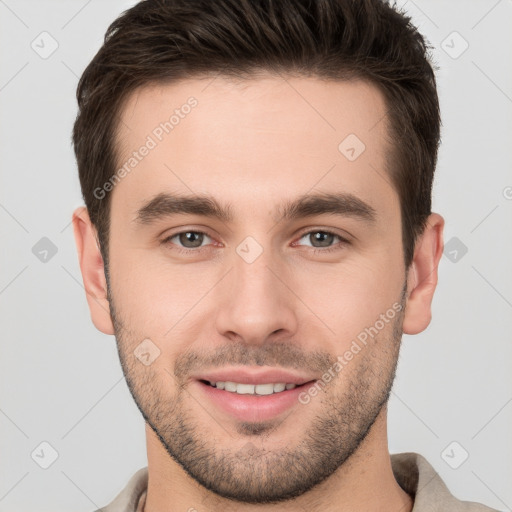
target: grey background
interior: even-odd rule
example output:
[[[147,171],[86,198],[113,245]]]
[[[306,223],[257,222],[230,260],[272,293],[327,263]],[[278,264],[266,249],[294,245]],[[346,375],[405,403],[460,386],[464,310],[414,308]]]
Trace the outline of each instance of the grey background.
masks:
[[[0,0],[0,136],[1,152],[0,221],[1,225],[0,310],[2,331],[0,361],[0,511],[90,511],[111,501],[137,469],[147,464],[143,421],[129,394],[119,365],[114,338],[97,333],[90,320],[79,270],[70,221],[73,209],[82,204],[70,135],[76,111],[75,91],[78,77],[98,49],[109,22],[135,2],[88,0],[48,1]],[[512,510],[512,376],[512,270],[512,151],[512,0],[410,0],[402,3],[434,47],[443,119],[443,140],[434,191],[434,210],[445,216],[447,250],[440,263],[440,280],[433,304],[433,321],[426,331],[416,336],[405,336],[389,412],[389,451],[417,451],[426,457],[458,498],[482,502],[501,510]],[[40,467],[52,461],[53,449],[59,456],[46,470]],[[50,55],[43,54],[51,50],[55,40],[59,47]]]

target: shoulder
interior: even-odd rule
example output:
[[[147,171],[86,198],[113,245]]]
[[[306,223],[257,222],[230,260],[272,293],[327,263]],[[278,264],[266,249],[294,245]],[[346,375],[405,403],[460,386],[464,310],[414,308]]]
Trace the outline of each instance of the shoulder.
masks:
[[[140,497],[146,491],[148,482],[148,469],[146,467],[140,469],[133,475],[125,486],[114,499],[114,500],[104,507],[96,510],[95,512],[136,512]]]
[[[418,453],[407,452],[405,453],[391,454],[392,469],[396,480],[403,489],[414,498],[414,504],[412,512],[429,512],[442,511],[465,512],[499,512],[480,503],[459,500],[451,493],[438,473],[426,459]]]

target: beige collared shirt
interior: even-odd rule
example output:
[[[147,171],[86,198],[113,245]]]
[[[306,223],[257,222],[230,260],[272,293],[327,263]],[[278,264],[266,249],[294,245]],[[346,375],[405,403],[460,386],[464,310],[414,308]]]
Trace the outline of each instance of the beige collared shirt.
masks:
[[[480,503],[459,500],[452,495],[439,475],[423,456],[410,452],[391,455],[392,469],[397,482],[414,500],[412,512],[499,512]],[[148,479],[148,472],[147,467],[139,470],[133,475],[126,486],[109,505],[94,512],[143,512],[145,502]]]

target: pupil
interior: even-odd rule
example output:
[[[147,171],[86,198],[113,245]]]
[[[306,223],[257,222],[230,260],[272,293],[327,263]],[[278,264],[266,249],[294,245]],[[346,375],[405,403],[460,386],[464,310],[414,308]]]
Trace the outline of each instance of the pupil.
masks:
[[[201,246],[202,240],[202,234],[195,232],[187,232],[180,235],[180,242],[186,247],[197,247]],[[187,245],[187,243],[192,243],[192,245]]]
[[[316,241],[321,243],[321,247],[329,246],[329,242],[331,241],[332,234],[329,234],[325,232],[316,232],[314,236],[314,237]]]

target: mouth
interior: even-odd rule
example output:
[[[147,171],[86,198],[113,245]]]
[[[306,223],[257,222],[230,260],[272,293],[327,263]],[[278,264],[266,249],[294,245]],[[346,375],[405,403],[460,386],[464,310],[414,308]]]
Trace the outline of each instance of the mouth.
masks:
[[[230,381],[219,381],[217,382],[204,379],[199,379],[200,382],[211,387],[240,395],[266,396],[285,392],[293,389],[300,388],[310,385],[316,381],[314,380],[309,381],[302,384],[279,382],[273,383],[256,384],[238,383]]]
[[[258,422],[267,421],[277,417],[300,404],[299,395],[316,382],[316,380],[311,380],[301,384],[291,383],[263,383],[257,384],[237,383],[230,381],[221,381],[215,382],[205,379],[199,379],[192,382],[199,387],[201,395],[218,410],[236,420],[248,422]]]

